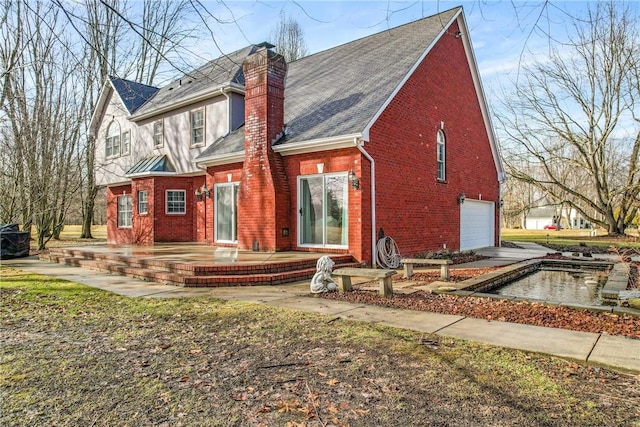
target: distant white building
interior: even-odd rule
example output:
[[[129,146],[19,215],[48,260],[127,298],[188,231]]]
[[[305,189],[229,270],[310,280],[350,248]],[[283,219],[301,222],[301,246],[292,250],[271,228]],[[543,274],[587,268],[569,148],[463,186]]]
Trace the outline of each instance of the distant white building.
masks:
[[[526,216],[525,221],[525,228],[531,230],[541,230],[547,227],[558,224],[559,213],[559,209],[555,207],[539,207],[535,208],[532,208]]]
[[[591,228],[590,222],[583,217],[578,211],[572,208],[567,210],[562,209],[558,206],[545,206],[543,207],[532,208],[526,216],[525,221],[525,228],[532,230],[540,230],[552,228],[553,226],[570,229],[580,229]]]

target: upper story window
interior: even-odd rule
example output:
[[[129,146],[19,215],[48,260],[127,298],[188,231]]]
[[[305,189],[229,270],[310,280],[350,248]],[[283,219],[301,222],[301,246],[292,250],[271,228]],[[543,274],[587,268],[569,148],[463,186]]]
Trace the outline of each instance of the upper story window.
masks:
[[[204,143],[204,110],[202,109],[190,111],[191,135],[191,145],[198,145]]]
[[[142,191],[138,191],[138,213],[139,215],[143,215],[148,213],[148,195],[146,190],[140,190]]]
[[[153,141],[154,147],[159,147],[163,145],[164,141],[163,121],[159,120],[154,123],[153,131],[154,129],[153,137]]]
[[[186,214],[186,190],[166,190],[166,214]]]
[[[437,179],[444,181],[446,178],[445,162],[446,158],[446,144],[444,132],[440,129],[437,134]]]
[[[107,158],[112,157],[119,156],[120,152],[120,126],[118,122],[112,121],[109,125],[107,132],[105,147],[105,154]]]
[[[119,228],[128,228],[132,227],[132,197],[129,195],[124,195],[117,198],[117,224]]]
[[[129,155],[130,153],[130,133],[131,132],[127,131],[121,134],[121,155]]]
[[[118,122],[113,120],[107,129],[105,144],[105,156],[108,158],[117,157],[121,155],[129,155],[131,148],[131,135],[130,131],[125,131],[123,132]]]

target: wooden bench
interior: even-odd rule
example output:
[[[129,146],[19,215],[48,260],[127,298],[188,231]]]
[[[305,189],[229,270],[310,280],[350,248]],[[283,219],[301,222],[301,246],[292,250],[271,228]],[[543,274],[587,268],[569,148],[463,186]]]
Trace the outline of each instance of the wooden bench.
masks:
[[[404,278],[410,278],[413,274],[413,264],[422,265],[441,265],[441,272],[440,279],[448,281],[449,279],[449,267],[453,262],[448,259],[413,259],[408,258],[400,260],[404,267]]]
[[[385,296],[390,296],[393,294],[392,281],[392,276],[397,272],[394,270],[366,269],[367,268],[341,268],[333,271],[332,275],[337,276],[339,279],[338,288],[340,292],[346,292],[352,290],[351,277],[359,277],[370,278],[379,280],[380,288],[380,295]]]

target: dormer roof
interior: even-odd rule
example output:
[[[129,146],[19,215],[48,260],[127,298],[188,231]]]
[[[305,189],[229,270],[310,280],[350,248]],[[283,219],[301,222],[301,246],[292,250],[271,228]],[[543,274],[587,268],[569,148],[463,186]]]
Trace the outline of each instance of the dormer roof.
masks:
[[[131,114],[135,113],[141,106],[154,97],[154,95],[160,90],[156,87],[146,85],[132,81],[115,77],[109,76],[109,78],[114,89],[122,101],[128,112]]]

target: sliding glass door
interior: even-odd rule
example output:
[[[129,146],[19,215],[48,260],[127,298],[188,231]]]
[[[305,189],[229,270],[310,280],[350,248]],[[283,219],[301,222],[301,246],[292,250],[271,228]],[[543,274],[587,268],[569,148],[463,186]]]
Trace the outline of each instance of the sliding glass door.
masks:
[[[325,174],[302,177],[298,177],[299,223],[299,245],[304,246],[333,247],[348,247],[348,231],[347,174]]]

